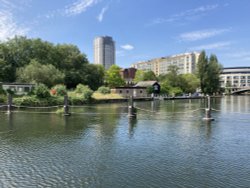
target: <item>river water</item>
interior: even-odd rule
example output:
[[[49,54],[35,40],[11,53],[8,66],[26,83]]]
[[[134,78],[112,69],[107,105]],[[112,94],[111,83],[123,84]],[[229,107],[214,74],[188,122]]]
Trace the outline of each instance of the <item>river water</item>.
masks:
[[[143,102],[136,102],[136,106],[142,110],[137,110],[137,120],[128,120],[126,103],[116,104],[103,104],[70,109],[73,114],[69,117],[65,117],[55,114],[40,113],[36,110],[20,110],[10,115],[0,113],[0,188],[15,187],[22,187],[26,188],[33,187],[101,187],[105,188],[120,187],[142,188],[183,187],[250,187],[250,96],[231,96],[227,97],[212,99],[212,116],[216,120],[210,123],[201,120],[204,116],[204,109],[205,104],[203,100],[186,100]]]

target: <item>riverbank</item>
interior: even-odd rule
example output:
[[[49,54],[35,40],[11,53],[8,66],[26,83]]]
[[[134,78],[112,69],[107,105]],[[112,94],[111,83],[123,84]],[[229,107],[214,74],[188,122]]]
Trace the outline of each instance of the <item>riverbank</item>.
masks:
[[[34,96],[23,96],[21,97],[13,97],[13,102],[11,103],[15,106],[19,106],[38,107],[46,107],[59,105],[57,106],[63,106],[64,104],[64,97],[62,96],[56,96],[58,97],[53,96],[44,99],[38,98]],[[92,98],[89,100],[85,100],[81,98],[75,98],[69,97],[68,100],[68,104],[73,106],[76,105],[98,104],[111,103],[117,103],[128,102],[129,98],[125,98],[118,96],[113,96],[109,98],[110,97],[106,96],[104,97],[100,97]],[[183,100],[202,99],[206,97],[201,96],[194,96],[188,97],[190,96],[164,97],[160,97],[162,96],[158,97],[147,97],[135,98],[132,100],[137,101],[143,101],[164,100]],[[4,100],[3,97],[0,102],[0,106],[8,104],[6,96]],[[213,96],[210,98],[220,98],[224,96],[222,96]]]

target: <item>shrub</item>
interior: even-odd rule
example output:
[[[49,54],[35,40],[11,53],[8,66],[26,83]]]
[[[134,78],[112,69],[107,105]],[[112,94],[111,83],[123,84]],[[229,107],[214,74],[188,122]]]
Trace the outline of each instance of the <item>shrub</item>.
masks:
[[[109,94],[111,92],[109,87],[102,86],[98,88],[97,92],[103,94]]]
[[[39,98],[38,98],[35,96],[24,96],[22,97],[14,98],[13,101],[14,104],[20,106],[41,106]]]
[[[0,86],[0,95],[1,95],[4,94],[2,95],[6,94],[5,90],[3,89],[1,83]]]
[[[7,99],[6,95],[0,94],[0,103],[6,103]]]
[[[75,90],[75,93],[80,94],[82,94],[84,98],[84,99],[89,100],[91,99],[93,92],[89,87],[89,86],[84,85],[82,84],[78,84]]]
[[[69,99],[71,105],[82,105],[87,103],[87,100],[85,99],[84,98],[81,94],[80,96],[70,96]]]
[[[66,86],[62,84],[57,84],[59,85],[55,85],[51,90],[52,91],[50,91],[52,95],[61,96],[63,96],[67,94]]]
[[[34,94],[39,98],[49,98],[50,96],[49,90],[47,86],[43,84],[40,84],[36,85],[36,86],[34,90]]]

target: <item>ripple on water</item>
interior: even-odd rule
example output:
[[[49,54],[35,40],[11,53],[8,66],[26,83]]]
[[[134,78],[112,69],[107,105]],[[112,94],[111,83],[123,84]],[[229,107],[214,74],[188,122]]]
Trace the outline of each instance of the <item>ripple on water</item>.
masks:
[[[32,118],[15,116],[12,123],[12,131],[7,131],[9,121],[5,121],[6,130],[1,126],[0,143],[0,187],[111,187],[248,187],[250,183],[249,173],[250,169],[249,159],[250,155],[250,140],[249,136],[250,128],[247,122],[245,122],[246,116],[233,116],[227,117],[223,113],[213,114],[216,119],[212,124],[207,124],[202,121],[203,114],[199,113],[182,115],[169,113],[175,105],[182,111],[179,102],[162,104],[160,110],[164,116],[141,113],[135,122],[130,123],[125,115],[73,116],[66,120],[57,116],[42,116],[36,115]],[[187,109],[195,109],[199,104],[193,102],[183,105]],[[235,117],[239,120],[230,121]]]

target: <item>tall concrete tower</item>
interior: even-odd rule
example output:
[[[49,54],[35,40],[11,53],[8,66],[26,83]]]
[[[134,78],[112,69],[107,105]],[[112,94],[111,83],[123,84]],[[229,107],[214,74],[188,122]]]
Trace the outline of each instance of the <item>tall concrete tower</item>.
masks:
[[[114,64],[115,64],[115,43],[112,38],[113,37],[106,36],[102,36],[100,37],[96,37],[94,41],[94,64],[99,64],[103,65],[105,69],[109,69],[110,66]]]

